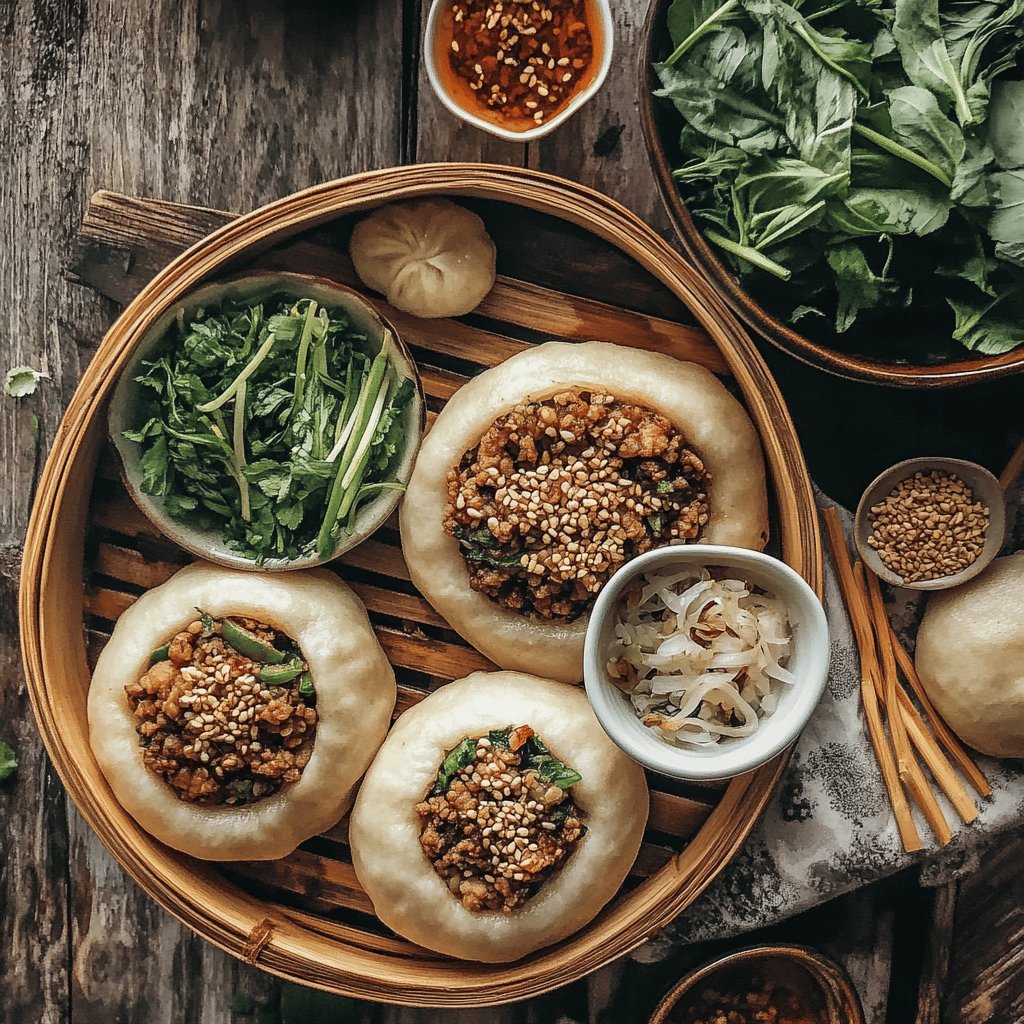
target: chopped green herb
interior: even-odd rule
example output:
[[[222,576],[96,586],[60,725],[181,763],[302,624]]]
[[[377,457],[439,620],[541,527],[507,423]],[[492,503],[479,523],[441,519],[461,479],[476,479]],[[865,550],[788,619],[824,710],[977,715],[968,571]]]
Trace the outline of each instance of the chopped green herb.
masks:
[[[475,756],[476,746],[476,740],[467,737],[448,753],[442,762],[431,794],[438,795],[446,792],[450,785],[452,780],[459,770],[472,762]]]
[[[658,481],[655,489],[657,494],[663,495],[672,493],[675,489],[675,485],[673,481],[666,479]]]
[[[646,521],[651,531],[655,535],[660,535],[662,531],[664,522],[663,516],[657,512],[646,517]]]
[[[169,644],[165,644],[153,650],[150,656],[150,663],[154,664],[168,659],[169,655]]]
[[[124,436],[140,446],[141,490],[162,499],[169,513],[202,529],[219,530],[230,547],[257,561],[331,552],[342,534],[352,529],[358,504],[386,489],[403,489],[392,477],[404,440],[404,414],[414,395],[414,384],[396,371],[389,337],[379,346],[353,330],[344,314],[313,301],[276,295],[259,302],[227,302],[180,320],[169,332],[162,350],[145,363],[137,379],[144,396],[136,426]]]
[[[5,741],[0,741],[0,782],[4,781],[13,774],[17,767],[18,763],[14,750]]]
[[[527,739],[517,751],[520,757],[519,772],[535,770],[542,779],[552,785],[567,789],[581,781],[583,776],[554,757],[540,738],[534,734]],[[447,755],[442,764],[432,791],[434,795],[446,792],[456,774],[475,759],[476,743],[475,738],[467,737]],[[513,726],[502,729],[489,731],[487,737],[493,747],[508,750]]]
[[[511,726],[504,729],[489,731],[488,738],[493,746],[502,749],[508,749],[510,745],[510,737],[512,729]]]

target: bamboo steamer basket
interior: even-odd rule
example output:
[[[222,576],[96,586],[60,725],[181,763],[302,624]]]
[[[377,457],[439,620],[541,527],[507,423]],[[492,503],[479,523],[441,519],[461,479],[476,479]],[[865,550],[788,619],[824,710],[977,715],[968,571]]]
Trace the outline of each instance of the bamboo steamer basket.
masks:
[[[624,889],[586,929],[554,946],[507,965],[476,964],[446,959],[391,935],[377,921],[349,866],[301,852],[261,867],[265,878],[298,879],[299,890],[313,878],[342,895],[340,903],[353,911],[341,917],[279,897],[274,888],[243,886],[244,866],[233,872],[186,857],[161,845],[140,829],[113,798],[89,749],[85,701],[90,675],[82,625],[90,600],[82,585],[91,489],[105,439],[107,400],[138,339],[163,312],[197,285],[311,229],[385,202],[435,194],[515,205],[590,232],[627,255],[689,309],[713,345],[674,344],[662,331],[629,340],[704,362],[734,382],[760,434],[774,498],[775,540],[782,556],[821,594],[822,552],[811,484],[785,403],[761,358],[725,303],[678,253],[624,208],[592,190],[539,172],[469,164],[438,164],[371,172],[309,188],[229,223],[177,257],[142,290],[109,331],[71,400],[42,474],[26,542],[20,600],[23,655],[31,698],[45,744],[66,787],[88,823],[132,878],[159,904],[210,942],[283,978],[347,995],[406,1005],[458,1007],[491,1005],[532,997],[569,983],[632,950],[694,901],[738,850],[769,799],[786,763],[787,754],[707,795],[709,806],[663,866]],[[652,780],[652,807],[663,811],[686,804]],[[135,579],[142,587],[162,571],[137,557],[145,572]],[[508,353],[475,352],[476,361],[498,362]],[[545,332],[545,306],[539,303],[533,328]],[[556,309],[551,309],[547,332],[558,335]],[[495,293],[515,286],[500,278]],[[389,595],[375,592],[385,611]],[[481,657],[467,648],[469,664]]]

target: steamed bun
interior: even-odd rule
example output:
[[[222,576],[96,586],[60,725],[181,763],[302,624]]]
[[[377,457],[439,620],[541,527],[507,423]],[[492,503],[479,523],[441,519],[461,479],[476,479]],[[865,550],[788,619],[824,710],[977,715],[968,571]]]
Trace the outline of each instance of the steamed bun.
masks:
[[[930,699],[950,727],[968,744],[982,753],[1003,757],[1024,757],[1024,552],[997,559],[976,578],[959,587],[931,595],[917,637],[916,668]]]
[[[351,238],[350,253],[357,273],[366,286],[385,295],[390,304],[417,317],[433,318],[463,315],[474,309],[493,287],[495,276],[495,247],[480,218],[469,210],[445,199],[425,199],[394,203],[378,208],[356,225]]]

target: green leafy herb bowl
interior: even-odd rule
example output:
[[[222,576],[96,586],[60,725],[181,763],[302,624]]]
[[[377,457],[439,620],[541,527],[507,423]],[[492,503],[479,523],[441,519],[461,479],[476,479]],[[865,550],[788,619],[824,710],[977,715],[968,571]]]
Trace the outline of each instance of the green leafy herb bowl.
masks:
[[[320,277],[276,271],[257,271],[201,286],[166,311],[141,338],[112,395],[107,426],[122,463],[122,479],[131,498],[160,531],[187,551],[224,566],[271,571],[309,568],[332,560],[373,534],[395,510],[411,475],[425,423],[425,399],[415,362],[393,327],[357,291]],[[308,538],[280,556],[269,543],[265,551],[228,543],[223,525],[202,521],[205,505],[199,504],[192,515],[186,506],[195,502],[195,488],[179,470],[176,489],[162,495],[153,478],[162,471],[159,455],[146,442],[149,429],[173,437],[166,427],[152,427],[153,387],[139,379],[155,373],[147,364],[166,355],[179,358],[186,347],[177,325],[191,324],[198,313],[234,302],[254,305],[267,298],[311,300],[347,321],[345,331],[358,362],[355,377],[349,360],[349,379],[341,383],[325,369],[315,377],[324,397],[311,398],[313,370],[277,380],[280,423],[294,415],[303,395],[312,415],[322,414],[321,439],[331,440],[329,423],[338,424],[336,452],[312,451],[316,459],[304,462],[313,485],[299,486],[290,466],[276,475],[247,432],[245,391],[240,421],[233,412],[242,383],[249,384],[244,368],[235,378],[234,383],[214,400],[195,406],[216,438],[224,437],[224,446],[194,444],[197,476],[223,466],[224,480],[237,484],[240,506],[252,516],[252,508],[271,506],[274,525],[298,516],[297,530],[308,530]],[[399,389],[407,398],[394,417],[395,450],[373,486],[366,485],[354,501],[341,488],[344,462],[365,464],[368,451],[357,445],[349,452],[338,421],[343,417],[364,428],[364,435],[376,446],[383,420],[372,418]],[[385,368],[380,405],[369,402],[375,356]],[[296,427],[294,453],[315,445],[311,426],[308,438]],[[352,380],[363,382],[347,406],[342,398]],[[251,402],[259,400],[253,368]],[[225,501],[235,496],[233,487],[224,485]],[[304,493],[321,478],[320,493]],[[352,508],[342,526],[335,526],[346,508]],[[264,342],[251,358],[257,366]],[[336,487],[332,478],[336,462],[339,470]],[[358,417],[364,405],[368,408],[365,420]]]
[[[804,315],[794,323],[788,318],[779,281],[770,274],[750,275],[741,280],[718,245],[709,241],[706,227],[698,223],[682,197],[672,171],[693,155],[680,150],[683,121],[670,101],[653,95],[663,87],[654,68],[676,50],[667,27],[672,0],[651,0],[639,50],[638,83],[641,123],[646,146],[664,206],[684,252],[746,325],[777,348],[800,361],[834,375],[857,381],[903,388],[938,388],[963,386],[1024,373],[1024,344],[1006,351],[969,350],[951,337],[952,325],[948,311],[942,315],[919,299],[924,291],[952,287],[948,278],[934,278],[922,260],[905,306],[864,311],[849,329],[839,333],[829,317]],[[703,3],[692,0],[692,9],[707,22],[727,22],[730,12],[741,8],[735,1]],[[930,234],[916,240],[914,253],[929,256],[943,250]],[[821,10],[862,12],[871,5],[824,5]],[[815,258],[818,265],[826,262],[824,250]],[[729,211],[721,209],[723,220]]]

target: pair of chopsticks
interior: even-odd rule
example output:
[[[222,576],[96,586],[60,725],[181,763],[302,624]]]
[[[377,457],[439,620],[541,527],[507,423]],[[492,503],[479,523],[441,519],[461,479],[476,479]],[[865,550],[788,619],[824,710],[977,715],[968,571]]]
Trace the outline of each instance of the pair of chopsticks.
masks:
[[[886,614],[879,579],[859,561],[852,563],[835,507],[829,507],[822,514],[837,568],[839,583],[850,618],[860,656],[862,700],[870,736],[906,852],[916,852],[924,847],[910,807],[916,804],[940,846],[951,840],[953,833],[925,773],[925,768],[965,824],[974,821],[978,814],[977,806],[955,770],[954,765],[980,798],[991,796],[991,787],[966,750],[933,707],[916,672],[914,662],[894,632]],[[1024,470],[1024,439],[1018,445],[998,478],[1004,494]]]
[[[952,830],[926,774],[926,770],[964,823],[971,823],[978,815],[977,805],[952,766],[956,765],[973,790],[982,798],[990,796],[991,788],[965,749],[932,706],[909,655],[894,632],[886,614],[879,579],[858,561],[852,564],[836,509],[831,507],[821,512],[836,564],[840,588],[847,607],[860,657],[862,702],[871,739],[906,852],[923,850],[923,843],[910,807],[916,804],[940,846],[952,839]]]

